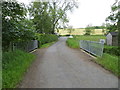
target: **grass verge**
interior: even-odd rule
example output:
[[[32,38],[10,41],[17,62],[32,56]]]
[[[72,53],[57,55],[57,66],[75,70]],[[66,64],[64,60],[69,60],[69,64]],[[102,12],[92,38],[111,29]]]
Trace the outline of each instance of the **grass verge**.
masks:
[[[35,58],[36,57],[32,54],[28,53],[18,50],[11,52],[5,52],[3,53],[3,57],[2,68],[3,66],[2,71],[2,77],[3,75],[2,80],[3,80],[2,85],[3,88],[15,88],[18,83],[22,80],[24,74],[27,70],[30,65]]]
[[[79,44],[78,40],[77,40],[73,38],[68,38],[66,42],[67,45],[72,48],[79,48]]]
[[[54,44],[56,41],[48,43],[42,45],[40,48],[46,48]]]
[[[116,76],[120,77],[120,74],[118,66],[120,63],[119,61],[118,63],[118,56],[111,54],[105,53],[102,55],[104,56],[96,59],[95,58],[95,62],[101,65],[101,66],[115,74]],[[99,41],[99,39],[102,39],[100,38],[105,39],[105,37],[103,36],[74,36],[74,38],[68,38],[66,42],[69,47],[74,48],[80,48],[79,41],[80,40],[88,40],[95,41]]]
[[[99,64],[105,68],[106,69],[110,71],[116,75],[116,76],[120,77],[120,73],[118,67],[118,66],[120,62],[118,61],[118,57],[116,56],[111,55],[106,53],[105,54],[104,52],[103,57],[98,57],[100,58],[95,59],[95,62]]]

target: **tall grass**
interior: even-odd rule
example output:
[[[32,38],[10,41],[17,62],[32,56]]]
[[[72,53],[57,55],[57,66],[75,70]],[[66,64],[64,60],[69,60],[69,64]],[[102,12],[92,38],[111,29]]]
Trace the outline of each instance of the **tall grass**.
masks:
[[[2,80],[3,80],[2,87],[5,88],[15,88],[18,83],[19,83],[23,76],[26,71],[34,59],[36,57],[32,54],[28,53],[18,50],[11,52],[4,52],[3,55],[2,70],[3,68],[2,73],[2,77],[3,75]]]
[[[111,55],[106,53],[105,54],[104,52],[103,57],[100,57],[94,60],[105,68],[112,72],[116,75],[120,77],[120,73],[118,67],[118,66],[120,63],[118,60],[118,57],[116,56]]]

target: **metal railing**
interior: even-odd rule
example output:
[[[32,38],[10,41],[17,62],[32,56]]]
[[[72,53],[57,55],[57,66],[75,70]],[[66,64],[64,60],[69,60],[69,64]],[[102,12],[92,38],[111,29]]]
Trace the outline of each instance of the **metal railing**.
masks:
[[[90,41],[80,40],[80,48],[96,56],[102,57],[101,56],[103,55],[104,43],[94,41]]]
[[[21,42],[13,43],[13,50],[14,50],[18,49],[23,50],[27,52],[29,52],[33,50],[38,48],[38,41],[36,40],[30,40],[32,41]]]

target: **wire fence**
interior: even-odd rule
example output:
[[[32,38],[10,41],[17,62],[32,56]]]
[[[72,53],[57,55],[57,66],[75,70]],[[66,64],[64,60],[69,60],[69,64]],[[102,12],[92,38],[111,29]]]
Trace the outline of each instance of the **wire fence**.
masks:
[[[29,52],[33,50],[38,48],[38,41],[36,40],[30,40],[32,41],[28,41],[24,42],[26,41],[22,42],[17,42],[12,44],[12,49],[14,50],[18,49],[23,50],[27,52]]]
[[[96,56],[102,57],[101,56],[103,55],[104,43],[94,41],[90,41],[80,40],[80,48]]]

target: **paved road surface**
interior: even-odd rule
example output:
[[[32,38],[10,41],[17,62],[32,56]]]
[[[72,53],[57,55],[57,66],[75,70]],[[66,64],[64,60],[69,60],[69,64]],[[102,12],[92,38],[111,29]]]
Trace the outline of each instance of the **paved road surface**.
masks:
[[[118,86],[118,78],[98,65],[92,62],[91,59],[93,59],[93,58],[84,53],[80,50],[72,49],[66,46],[65,42],[67,38],[65,37],[61,37],[58,42],[48,48],[44,49],[39,49],[35,52],[34,52],[37,56],[37,58],[35,62],[32,65],[26,74],[23,80],[19,86],[21,88],[117,88]]]

